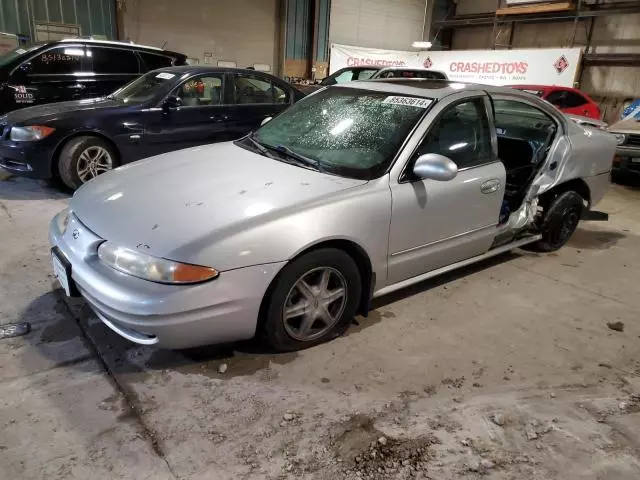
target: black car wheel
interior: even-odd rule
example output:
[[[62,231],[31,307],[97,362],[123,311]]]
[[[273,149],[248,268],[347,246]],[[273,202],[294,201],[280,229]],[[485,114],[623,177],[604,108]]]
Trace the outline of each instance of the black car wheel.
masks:
[[[343,251],[335,249],[320,249],[304,255],[287,265],[275,280],[275,285],[268,300],[264,332],[267,342],[278,351],[294,351],[322,343],[342,335],[349,326],[356,312],[361,292],[361,279],[357,266],[351,257]]]
[[[116,153],[111,145],[101,138],[93,136],[81,136],[72,139],[65,145],[61,151],[58,161],[58,171],[63,182],[71,189],[77,189],[84,183],[99,175],[116,167],[117,165],[117,158]]]
[[[542,252],[551,252],[557,250],[566,244],[577,228],[584,208],[584,202],[582,197],[577,193],[573,191],[569,191],[561,194],[550,203],[545,215],[540,229],[543,237],[540,241],[532,244],[532,249]]]

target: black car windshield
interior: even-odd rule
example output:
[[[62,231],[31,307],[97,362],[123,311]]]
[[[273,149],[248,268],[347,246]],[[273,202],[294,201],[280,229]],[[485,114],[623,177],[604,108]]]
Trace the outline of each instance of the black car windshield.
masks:
[[[28,46],[22,46],[9,51],[0,57],[0,68],[5,66],[9,64],[15,60],[36,49],[42,46],[42,44],[35,44]]]
[[[387,170],[405,139],[434,101],[430,99],[410,96],[398,96],[383,92],[377,92],[351,88],[331,87],[299,102],[255,132],[252,139],[273,150],[289,150],[312,160],[320,170],[343,176],[360,179],[370,179],[379,177]]]
[[[140,104],[152,99],[172,85],[177,76],[175,72],[155,70],[146,74],[127,84],[119,90],[114,93],[109,97],[127,104]]]

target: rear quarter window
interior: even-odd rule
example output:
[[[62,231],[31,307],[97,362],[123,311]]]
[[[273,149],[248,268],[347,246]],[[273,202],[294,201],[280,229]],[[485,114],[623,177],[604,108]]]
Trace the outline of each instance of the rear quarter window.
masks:
[[[174,59],[171,57],[164,55],[148,53],[149,52],[138,52],[138,53],[142,59],[145,69],[145,71],[155,70],[155,69],[168,67],[173,65]]]

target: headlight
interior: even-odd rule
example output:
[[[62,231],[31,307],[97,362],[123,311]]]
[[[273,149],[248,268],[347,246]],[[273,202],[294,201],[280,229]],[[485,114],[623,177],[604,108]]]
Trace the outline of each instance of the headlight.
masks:
[[[626,141],[626,135],[621,133],[614,133],[615,138],[616,136],[617,144],[620,145],[621,145],[625,143]]]
[[[55,217],[55,221],[58,228],[61,234],[65,233],[68,225],[70,210],[67,208],[59,212]]]
[[[33,141],[42,139],[48,136],[56,130],[50,127],[45,126],[41,126],[33,125],[35,126],[12,127],[10,133],[10,137],[11,141]]]
[[[117,246],[109,242],[104,242],[98,249],[99,259],[105,264],[124,273],[153,282],[175,284],[187,284],[201,282],[215,278],[220,274],[210,267],[181,263],[145,254],[128,248]]]

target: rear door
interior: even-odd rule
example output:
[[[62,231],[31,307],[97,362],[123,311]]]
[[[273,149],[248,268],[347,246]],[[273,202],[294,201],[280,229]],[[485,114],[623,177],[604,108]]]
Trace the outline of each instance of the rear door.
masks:
[[[421,136],[418,144],[406,145],[411,150],[403,167],[393,168],[390,184],[393,199],[389,241],[388,282],[395,283],[486,252],[494,240],[504,195],[505,168],[497,158],[497,149],[490,102],[487,94],[470,92],[450,96],[436,105],[420,127]],[[416,158],[427,153],[438,153],[451,159],[458,165],[458,174],[452,181],[423,180],[414,178],[411,173]]]
[[[232,138],[238,138],[259,127],[261,123],[265,118],[277,115],[293,103],[293,92],[290,88],[266,75],[235,72],[228,74],[229,86],[227,90],[229,109],[229,116],[227,120],[227,128]]]
[[[100,97],[108,95],[139,76],[141,71],[140,60],[136,52],[130,49],[118,48],[109,46],[89,45],[87,48],[87,58],[89,65],[89,69],[91,76],[85,83],[87,88],[85,93],[87,97]]]
[[[145,111],[145,120],[144,141],[151,154],[155,154],[164,152],[228,139],[226,124],[230,107],[223,104],[225,75],[221,73],[204,73],[191,76],[180,83],[171,94],[177,97],[182,101],[182,106],[175,108],[168,108],[162,105]]]

